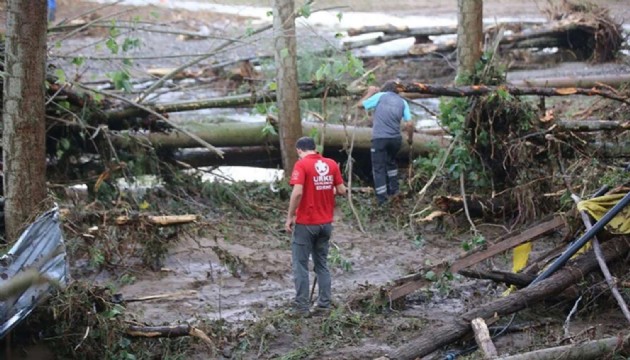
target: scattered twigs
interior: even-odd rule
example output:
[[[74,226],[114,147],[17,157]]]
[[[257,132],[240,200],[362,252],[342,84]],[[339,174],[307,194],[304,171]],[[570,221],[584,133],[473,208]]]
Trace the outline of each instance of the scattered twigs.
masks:
[[[181,132],[197,142],[204,147],[222,157],[223,152],[202,139],[197,135],[189,131],[174,123],[161,114],[145,106],[138,103],[135,103],[121,96],[116,95],[109,93],[102,92],[97,90],[86,87],[80,84],[76,85],[83,88],[86,90],[92,91],[108,96],[115,98],[131,105],[149,113],[157,117],[168,124],[173,128]]]
[[[349,147],[347,151],[347,168],[348,186],[347,195],[348,203],[357,221],[357,224],[361,233],[365,233],[365,231],[360,218],[352,200],[352,170],[354,161],[352,157],[352,153],[354,146],[355,132],[352,132],[352,136],[350,140]],[[347,128],[345,122],[343,124],[344,128],[344,132],[346,136],[346,142],[347,140]]]
[[[478,231],[475,225],[470,216],[470,215],[466,199],[466,196],[464,182],[464,171],[460,172],[460,190],[462,198],[463,205],[466,217],[471,227],[473,234],[477,235]]]
[[[571,310],[567,316],[563,325],[564,336],[568,338],[570,337],[570,333],[569,329],[571,317],[577,312],[578,306],[582,298],[582,296],[580,296],[575,302]]]
[[[139,297],[124,299],[124,302],[128,303],[131,302],[140,302],[166,299],[184,297],[197,295],[199,293],[195,290],[186,290],[188,291],[183,291],[168,293]]]

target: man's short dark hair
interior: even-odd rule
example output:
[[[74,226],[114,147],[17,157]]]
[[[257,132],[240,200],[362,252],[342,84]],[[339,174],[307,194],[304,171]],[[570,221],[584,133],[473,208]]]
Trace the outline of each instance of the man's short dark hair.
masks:
[[[398,86],[401,84],[396,80],[389,80],[383,84],[380,90],[382,92],[393,92],[398,93]]]
[[[297,140],[296,144],[296,148],[303,151],[311,151],[316,149],[316,147],[314,139],[310,137],[306,136],[304,136]]]

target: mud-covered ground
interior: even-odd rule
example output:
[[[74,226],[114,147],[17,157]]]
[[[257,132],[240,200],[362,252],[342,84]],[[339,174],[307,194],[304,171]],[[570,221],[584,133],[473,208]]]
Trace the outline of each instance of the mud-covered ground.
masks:
[[[130,302],[126,310],[134,314],[137,321],[153,325],[225,320],[230,330],[240,329],[239,341],[217,341],[218,353],[198,344],[184,358],[274,358],[363,359],[381,356],[414,336],[419,330],[450,321],[457,314],[487,300],[500,297],[505,287],[494,283],[456,278],[416,293],[400,309],[350,310],[344,304],[367,285],[379,286],[419,268],[463,252],[462,243],[471,241],[472,235],[464,215],[446,219],[445,223],[409,224],[409,214],[426,209],[430,199],[417,200],[416,192],[404,186],[408,197],[384,210],[375,209],[370,194],[357,194],[355,200],[356,211],[366,231],[362,233],[346,200],[340,200],[335,219],[332,264],[334,300],[339,309],[330,317],[299,320],[285,318],[282,311],[289,308],[293,293],[289,237],[281,231],[287,202],[277,197],[272,201],[252,206],[261,216],[226,211],[201,214],[207,224],[205,231],[184,236],[172,245],[159,271],[133,268],[84,273],[85,259],[72,259],[76,277],[105,284],[117,281],[117,289],[126,299],[174,292],[178,294],[159,300]],[[219,39],[182,40],[182,34],[135,32],[122,31],[123,35],[141,39],[141,46],[127,53],[148,58],[134,60],[131,73],[134,78],[147,79],[147,69],[174,68],[193,58],[161,57],[165,55],[217,53],[193,67],[197,71],[237,57],[270,54],[270,33],[264,33],[252,41],[239,42],[227,52],[214,50],[223,42],[264,24],[260,19],[243,13],[230,14],[178,9],[172,0],[154,1],[158,6],[130,7],[119,4],[98,9],[99,16],[111,14],[113,18],[157,22],[162,30],[181,30],[223,37]],[[115,59],[101,59],[128,55],[113,53],[102,40],[108,34],[109,28],[90,28],[65,39],[63,33],[51,34],[50,61],[65,68],[67,76],[84,82],[99,81],[122,64]],[[456,1],[398,1],[322,1],[317,4],[323,8],[345,5],[340,11],[374,12],[379,16],[456,18]],[[552,318],[553,325],[563,320],[571,303],[517,316],[518,324],[535,323],[531,330],[495,340],[500,354],[513,353],[541,345],[567,342],[560,329],[539,335],[536,325],[541,318]],[[437,75],[432,65],[418,61],[400,61],[394,66],[387,66],[376,75],[380,78],[397,77],[418,81],[449,80],[453,72],[440,67]],[[484,17],[540,18],[543,1],[485,0]],[[323,47],[334,41],[338,27],[328,32],[324,26],[304,26],[299,29],[299,45],[302,49]],[[572,322],[568,332],[579,336],[571,341],[610,334],[612,327],[592,322],[587,311]],[[99,4],[85,1],[61,0],[58,5],[56,26],[65,19],[88,18],[87,12]],[[204,95],[224,93],[234,89],[222,84],[180,93],[178,99],[193,99]],[[508,231],[504,224],[478,223],[477,228],[489,242]],[[630,4],[623,0],[605,0],[597,3],[610,6],[619,19],[630,18]],[[509,270],[510,256],[496,256],[487,266]],[[562,237],[556,234],[534,247],[534,255],[555,244]],[[86,62],[73,68],[69,63],[76,56],[83,56]],[[259,191],[271,193],[272,189],[264,183]],[[231,1],[251,6],[251,1]],[[467,343],[458,345],[460,349],[470,347]],[[614,321],[617,315],[614,311],[610,317]],[[580,332],[593,326],[587,334]]]

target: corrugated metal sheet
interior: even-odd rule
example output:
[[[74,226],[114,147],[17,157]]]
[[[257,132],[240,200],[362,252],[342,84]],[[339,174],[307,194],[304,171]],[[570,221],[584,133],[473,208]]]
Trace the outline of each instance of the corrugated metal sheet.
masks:
[[[0,258],[0,286],[20,272],[29,269],[35,269],[50,279],[57,281],[62,287],[67,285],[69,277],[64,240],[59,215],[59,209],[55,207],[38,218],[27,228],[9,251]],[[4,337],[11,329],[30,314],[35,307],[49,297],[53,289],[54,285],[46,283],[32,285],[21,294],[0,303],[0,338]]]

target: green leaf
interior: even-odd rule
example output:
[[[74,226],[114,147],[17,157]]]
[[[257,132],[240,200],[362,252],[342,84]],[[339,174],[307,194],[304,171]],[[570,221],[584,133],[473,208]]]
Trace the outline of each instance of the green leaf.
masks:
[[[80,66],[84,64],[85,60],[85,58],[81,56],[79,56],[72,59],[72,64],[77,65],[75,66]]]
[[[59,143],[60,147],[64,150],[66,150],[70,149],[70,141],[66,138],[61,138]]]
[[[337,18],[340,23],[343,17],[343,14],[340,12],[339,11],[336,15]]]
[[[429,270],[425,275],[425,279],[426,279],[433,282],[437,280],[437,276],[434,271]]]
[[[299,14],[304,17],[307,18],[312,14],[310,4],[307,3],[302,6],[299,11]]]
[[[269,85],[269,90],[272,91],[276,91],[277,89],[277,83],[275,82],[271,82]]]
[[[273,125],[269,123],[267,123],[262,129],[262,131],[263,135],[267,136],[268,135],[277,135],[277,132]]]
[[[273,16],[273,11],[267,11],[266,14],[266,16],[271,17]]]
[[[284,48],[280,51],[280,55],[282,59],[283,59],[289,56],[289,52],[288,48]]]
[[[335,38],[338,39],[342,38],[345,36],[341,33],[337,32],[335,35]]]
[[[107,39],[105,44],[108,49],[113,53],[111,54],[118,54],[119,48],[118,44],[114,38],[111,37]]]
[[[127,92],[129,92],[133,89],[129,80],[130,78],[128,73],[124,71],[119,71],[112,74],[111,75],[112,81],[116,89],[121,89]]]
[[[120,35],[120,30],[117,28],[116,24],[116,20],[112,20],[111,22],[112,26],[110,27],[109,32],[110,37],[116,37]]]
[[[140,43],[140,39],[136,38],[125,38],[125,40],[123,42],[122,48],[123,52],[125,52],[132,49],[140,47],[141,41]]]
[[[54,72],[55,76],[59,79],[57,79],[57,83],[65,83],[66,81],[66,75],[63,69],[57,68]]]

